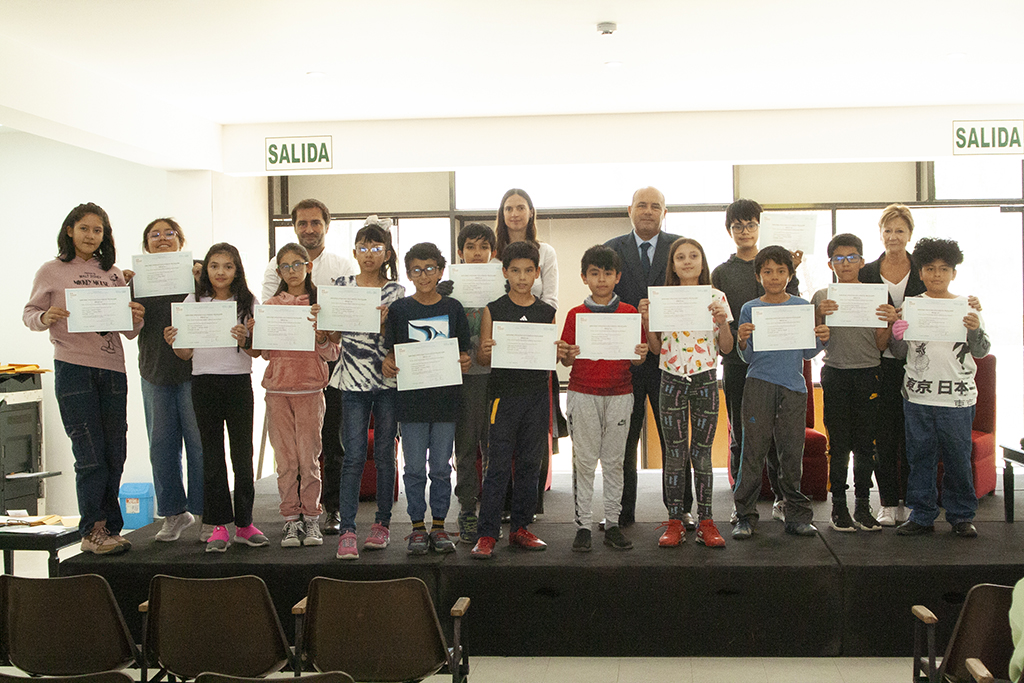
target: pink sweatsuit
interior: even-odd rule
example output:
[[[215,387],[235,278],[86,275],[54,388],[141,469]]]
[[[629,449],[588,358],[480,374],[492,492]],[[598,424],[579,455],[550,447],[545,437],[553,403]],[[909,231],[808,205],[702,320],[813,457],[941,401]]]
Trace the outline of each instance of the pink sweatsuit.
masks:
[[[307,517],[318,516],[321,512],[320,500],[321,484],[318,459],[321,451],[321,432],[325,409],[323,390],[329,381],[328,362],[339,358],[339,345],[329,340],[316,345],[316,351],[263,351],[261,355],[269,361],[262,384],[267,391],[266,396],[270,442],[275,451],[281,514],[287,520],[298,519],[300,513]],[[267,301],[266,305],[289,305],[310,306],[307,295],[296,297],[283,291]]]

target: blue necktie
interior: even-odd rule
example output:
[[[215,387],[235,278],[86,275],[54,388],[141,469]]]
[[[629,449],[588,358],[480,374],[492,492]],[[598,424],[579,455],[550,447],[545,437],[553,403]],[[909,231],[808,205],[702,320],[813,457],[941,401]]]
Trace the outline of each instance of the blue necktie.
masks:
[[[640,244],[641,254],[641,266],[645,279],[648,277],[651,269],[651,262],[649,253],[651,245],[649,242],[643,242]]]

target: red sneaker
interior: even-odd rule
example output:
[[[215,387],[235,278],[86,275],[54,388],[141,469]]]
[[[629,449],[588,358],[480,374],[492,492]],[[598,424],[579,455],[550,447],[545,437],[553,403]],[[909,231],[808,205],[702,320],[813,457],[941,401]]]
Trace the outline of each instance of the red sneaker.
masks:
[[[683,522],[681,520],[669,519],[657,528],[665,528],[664,532],[659,539],[659,547],[676,547],[685,541],[685,534]]]
[[[480,537],[477,541],[470,553],[473,558],[478,559],[489,559],[492,557],[494,548],[496,543],[496,539],[492,537]]]
[[[547,547],[545,543],[527,529],[523,527],[511,533],[509,539],[509,545],[516,546],[527,550],[538,551],[543,550]]]
[[[697,542],[703,544],[708,547],[725,547],[725,542],[711,519],[703,519],[699,524],[696,538]]]

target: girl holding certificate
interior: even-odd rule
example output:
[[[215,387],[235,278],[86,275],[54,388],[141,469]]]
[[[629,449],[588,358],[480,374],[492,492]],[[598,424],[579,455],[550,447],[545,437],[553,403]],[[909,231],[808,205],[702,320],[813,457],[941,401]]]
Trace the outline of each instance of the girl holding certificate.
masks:
[[[175,355],[184,360],[192,359],[192,399],[204,454],[204,496],[203,521],[215,526],[206,544],[206,552],[224,552],[230,544],[226,525],[233,521],[236,528],[233,540],[251,546],[267,546],[267,537],[251,522],[254,496],[252,430],[253,420],[253,396],[251,384],[251,360],[260,353],[251,349],[251,330],[256,300],[247,284],[239,251],[228,243],[219,243],[212,246],[204,259],[196,295],[188,295],[184,302],[234,301],[236,309],[236,322],[230,332],[237,345],[226,348],[174,348]],[[227,428],[235,486],[233,506],[227,477],[224,442],[225,424]],[[164,341],[172,345],[178,333],[175,327],[169,326],[164,329]]]
[[[324,388],[329,380],[328,362],[339,358],[338,346],[325,331],[317,330],[314,351],[263,350],[261,355],[269,361],[262,384],[267,391],[266,398],[270,440],[275,452],[281,513],[285,520],[281,547],[320,546],[323,540],[319,525],[321,484],[319,460],[322,444],[321,433],[325,410]],[[312,282],[312,264],[306,249],[297,243],[288,243],[277,254],[277,272],[281,279],[277,292],[265,304],[311,307],[310,315],[315,316],[320,309],[316,302],[317,291]],[[310,319],[315,328],[315,318]]]
[[[650,351],[659,354],[662,377],[659,398],[659,417],[667,450],[663,470],[663,485],[669,520],[662,525],[666,530],[658,541],[661,547],[677,546],[685,540],[683,498],[688,462],[692,463],[697,496],[699,523],[695,541],[709,547],[722,547],[726,544],[713,522],[711,509],[713,478],[711,451],[717,425],[719,402],[717,383],[718,355],[730,353],[735,341],[728,323],[733,319],[725,293],[711,287],[709,326],[703,329],[666,331],[649,329],[650,300],[642,299],[639,305]],[[711,285],[710,272],[702,246],[695,240],[683,237],[674,241],[669,250],[665,286]]]
[[[382,367],[386,354],[383,334],[379,332],[341,332],[341,362],[336,365],[330,384],[342,391],[342,419],[345,456],[341,475],[340,496],[341,534],[336,555],[338,559],[353,560],[359,557],[356,524],[361,480],[367,453],[369,423],[372,415],[374,427],[374,462],[377,488],[375,520],[362,547],[366,550],[379,550],[388,547],[396,468],[395,451],[397,381],[383,376]],[[379,225],[369,224],[357,231],[353,253],[361,270],[357,276],[342,276],[334,283],[339,286],[380,288],[381,326],[387,316],[389,306],[404,297],[405,288],[397,283],[398,271],[390,230]]]
[[[125,287],[122,270],[114,266],[115,250],[108,214],[99,206],[88,202],[75,207],[64,220],[57,237],[58,256],[41,267],[35,277],[30,298],[24,308],[23,319],[26,326],[35,331],[47,330],[54,347],[55,394],[65,429],[72,442],[83,551],[101,555],[122,553],[132,545],[119,534],[123,523],[118,497],[127,446],[127,381],[121,337],[134,338],[142,328],[145,309],[140,303],[130,302],[131,325],[120,332],[69,332],[69,312],[65,291],[81,288]],[[79,320],[87,327],[91,323],[102,325],[104,321]]]

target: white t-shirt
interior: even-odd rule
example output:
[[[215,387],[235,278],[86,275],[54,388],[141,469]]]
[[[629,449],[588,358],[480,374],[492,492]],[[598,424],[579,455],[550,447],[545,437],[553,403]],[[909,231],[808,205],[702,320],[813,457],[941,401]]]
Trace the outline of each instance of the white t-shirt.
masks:
[[[251,374],[252,368],[252,358],[239,346],[228,348],[214,348],[194,349],[192,360],[192,375],[236,375]],[[183,301],[187,303],[195,302],[195,294],[189,294]],[[206,302],[213,301],[212,297],[202,296],[199,302]],[[253,305],[259,305],[258,301],[254,300]],[[236,301],[233,295],[229,301]]]
[[[341,256],[324,250],[312,261],[312,281],[315,286],[332,286],[338,277],[359,274],[359,269],[354,259]],[[262,288],[261,300],[266,301],[276,294],[281,281],[277,273],[277,264],[276,259],[271,259],[265,270]]]

